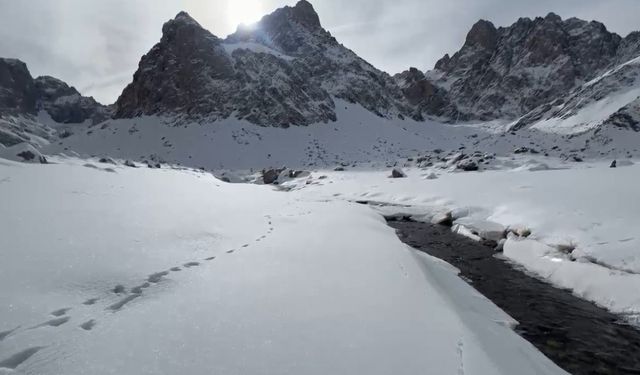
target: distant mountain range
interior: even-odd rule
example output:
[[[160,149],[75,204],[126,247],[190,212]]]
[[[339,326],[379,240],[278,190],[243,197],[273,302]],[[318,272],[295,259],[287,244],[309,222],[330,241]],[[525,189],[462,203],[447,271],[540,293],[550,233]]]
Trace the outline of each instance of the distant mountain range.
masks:
[[[243,26],[224,39],[214,36],[184,11],[164,25],[162,38],[141,60],[131,82],[112,106],[103,106],[91,98],[83,97],[72,87],[52,77],[32,78],[24,63],[11,59],[0,59],[0,141],[5,146],[28,140],[36,128],[39,137],[55,140],[63,131],[67,137],[75,128],[56,124],[90,124],[154,116],[172,119],[172,123],[210,123],[226,120],[243,121],[262,127],[283,128],[340,122],[340,102],[359,106],[382,120],[452,123],[502,123],[504,131],[521,131],[526,128],[552,133],[573,134],[596,132],[605,125],[632,131],[640,131],[640,32],[634,32],[624,38],[607,30],[602,23],[571,18],[564,20],[552,13],[543,18],[522,18],[509,27],[497,27],[484,19],[473,25],[461,49],[440,59],[432,70],[424,72],[414,67],[393,76],[377,69],[339,42],[322,26],[318,15],[310,3],[302,0],[294,6],[278,9],[251,26]],[[34,124],[42,124],[44,131]]]

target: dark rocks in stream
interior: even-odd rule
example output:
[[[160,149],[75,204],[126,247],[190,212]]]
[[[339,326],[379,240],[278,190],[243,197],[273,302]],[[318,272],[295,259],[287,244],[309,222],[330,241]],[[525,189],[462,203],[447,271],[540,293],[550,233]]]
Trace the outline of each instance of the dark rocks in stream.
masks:
[[[495,243],[482,244],[452,233],[451,229],[445,226],[397,220],[389,220],[389,225],[396,229],[401,240],[415,249],[444,260],[460,270],[460,276],[481,293],[520,323],[514,330],[549,358],[565,370],[574,375],[587,374],[640,374],[640,330],[624,322],[623,318],[574,295],[568,290],[556,288],[526,273],[497,257],[495,249],[487,246]],[[501,248],[505,240],[501,240],[495,248]]]

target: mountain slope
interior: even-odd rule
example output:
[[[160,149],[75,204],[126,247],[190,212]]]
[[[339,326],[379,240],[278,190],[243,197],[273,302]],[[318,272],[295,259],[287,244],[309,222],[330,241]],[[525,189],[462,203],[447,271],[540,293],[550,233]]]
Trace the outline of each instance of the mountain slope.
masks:
[[[512,129],[517,130],[527,126],[553,132],[574,134],[598,128],[609,118],[624,107],[640,97],[640,57],[636,57],[606,72],[592,80],[580,86],[568,94],[551,103],[547,103],[537,108],[521,118],[513,125]],[[638,124],[633,122],[634,116],[627,117],[620,114],[613,119],[611,123],[622,125],[627,129],[638,130]],[[631,106],[624,111],[633,110]]]

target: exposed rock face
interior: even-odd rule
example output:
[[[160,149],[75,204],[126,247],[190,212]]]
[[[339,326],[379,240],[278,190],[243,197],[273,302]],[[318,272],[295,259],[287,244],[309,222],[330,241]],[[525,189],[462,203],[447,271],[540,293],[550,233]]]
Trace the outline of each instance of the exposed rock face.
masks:
[[[620,109],[610,116],[604,123],[605,125],[609,125],[618,127],[639,132],[640,130],[640,97]]]
[[[106,107],[96,102],[93,98],[81,96],[76,89],[55,78],[46,76],[33,79],[25,63],[14,59],[0,58],[0,115],[35,115],[40,108],[46,110],[57,123],[81,123],[88,119],[97,122],[101,121],[109,117],[109,111]]]
[[[33,79],[25,63],[15,59],[0,58],[0,144],[7,147],[26,142],[37,144],[54,137],[55,130],[39,123],[34,116],[42,109],[48,112],[54,121],[61,123],[82,123],[88,120],[94,123],[102,121],[110,117],[109,108],[97,103],[94,99],[81,96],[76,89],[55,78],[49,77],[41,77]]]
[[[10,114],[31,113],[35,112],[37,99],[36,90],[33,79],[25,63],[15,59],[10,59],[0,58],[0,114]]]
[[[640,56],[603,73],[598,77],[566,93],[560,98],[542,105],[531,111],[521,118],[512,126],[512,130],[518,130],[536,122],[546,120],[556,120],[567,119],[578,114],[584,108],[609,101],[613,103],[620,103],[617,108],[613,108],[609,113],[617,111],[610,116],[608,120],[601,122],[636,131],[640,130],[638,123],[640,116],[638,105],[640,100],[636,99],[640,94]],[[606,115],[607,105],[602,104],[594,115],[602,113]],[[593,128],[602,125],[596,122],[589,125]],[[590,116],[584,119],[585,122],[595,120]]]
[[[388,117],[403,116],[419,117],[406,101],[402,92],[390,76],[376,69],[336,41],[320,24],[318,16],[309,2],[301,1],[295,6],[282,8],[265,17],[252,28],[242,27],[223,41],[210,33],[184,12],[164,25],[162,39],[141,61],[132,83],[127,87],[116,103],[116,117],[130,117],[165,113],[184,114],[191,118],[213,120],[234,116],[262,126],[274,126],[305,125],[336,120],[334,97],[358,104],[379,115]]]
[[[416,68],[412,67],[407,71],[395,75],[394,78],[405,96],[408,103],[416,108],[418,113],[441,117],[445,117],[449,119],[460,119],[461,115],[451,103],[450,99],[446,90],[435,85],[420,71]]]
[[[461,50],[455,53],[452,57],[446,56],[435,65],[442,74],[436,81],[437,85],[448,88],[449,94],[458,110],[472,118],[487,120],[499,118],[516,118],[547,102],[562,96],[581,83],[585,82],[612,65],[616,58],[622,40],[618,35],[608,32],[602,23],[584,21],[574,18],[564,20],[551,12],[547,17],[534,19],[522,18],[510,27],[496,28],[489,21],[480,21],[472,27]]]
[[[81,123],[89,119],[93,123],[99,123],[109,118],[111,114],[108,108],[95,101],[92,97],[84,97],[73,87],[68,86],[64,81],[48,76],[37,77],[34,82],[37,94],[39,107],[47,111],[54,121],[67,124],[74,123]]]

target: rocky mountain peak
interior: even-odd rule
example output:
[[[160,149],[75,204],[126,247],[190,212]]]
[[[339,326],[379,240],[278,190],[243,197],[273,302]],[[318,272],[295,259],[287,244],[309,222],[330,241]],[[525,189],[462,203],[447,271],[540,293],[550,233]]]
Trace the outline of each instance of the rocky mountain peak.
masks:
[[[313,7],[309,2],[302,0],[292,7],[288,6],[280,8],[265,16],[258,22],[250,27],[240,26],[235,33],[227,37],[226,42],[233,43],[250,41],[259,43],[291,55],[298,55],[307,54],[311,51],[316,51],[321,44],[335,41],[327,31],[322,28],[319,18]]]
[[[291,10],[291,19],[310,29],[316,29],[321,28],[320,20],[318,15],[312,5],[312,4],[305,0],[300,0]]]
[[[489,21],[484,20],[480,20],[474,24],[471,29],[467,35],[465,43],[466,46],[479,46],[485,49],[492,50],[496,47],[498,40],[498,35],[497,30],[493,24]]]
[[[309,2],[301,1],[292,7],[283,7],[265,16],[254,25],[242,27],[224,40],[215,37],[185,14],[180,14],[163,26],[163,38],[142,59],[132,82],[123,92],[116,104],[116,117],[133,117],[141,115],[172,114],[210,121],[227,118],[231,116],[265,126],[307,125],[312,123],[336,121],[334,97],[358,104],[380,116],[395,117],[416,117],[412,108],[407,103],[400,89],[389,75],[376,69],[334,39],[331,34],[322,28],[317,14]]]
[[[188,42],[187,38],[193,38],[198,35],[202,37],[213,39],[217,39],[214,35],[210,33],[205,29],[185,11],[180,11],[173,19],[168,21],[163,25],[162,32],[162,40],[166,43],[175,43]]]
[[[545,21],[550,22],[555,22],[557,23],[562,22],[562,18],[558,15],[553,12],[549,12],[544,18]]]

